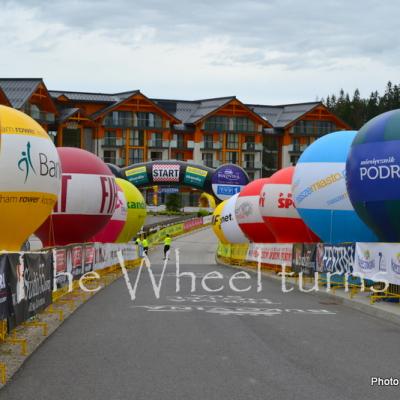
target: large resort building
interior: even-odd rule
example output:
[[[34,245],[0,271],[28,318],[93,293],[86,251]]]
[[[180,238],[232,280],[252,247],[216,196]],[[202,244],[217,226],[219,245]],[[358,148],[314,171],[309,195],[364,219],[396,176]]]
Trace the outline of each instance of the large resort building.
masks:
[[[294,165],[305,148],[317,138],[331,131],[349,129],[348,125],[333,114],[320,102],[278,105],[245,104],[234,96],[199,100],[150,99],[138,90],[111,94],[48,90],[43,79],[0,79],[0,104],[11,106],[28,114],[45,128],[58,146],[78,147],[93,152],[107,162],[122,166],[153,160],[177,159],[206,165],[215,168],[224,163],[240,164],[252,179],[269,176],[282,167]]]

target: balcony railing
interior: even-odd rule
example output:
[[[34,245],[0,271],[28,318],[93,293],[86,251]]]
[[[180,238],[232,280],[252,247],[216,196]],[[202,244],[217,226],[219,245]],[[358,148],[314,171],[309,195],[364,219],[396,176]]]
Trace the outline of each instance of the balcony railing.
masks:
[[[103,147],[115,147],[124,146],[126,142],[124,138],[109,137],[105,137],[103,143]]]
[[[293,144],[291,148],[289,149],[289,153],[292,154],[301,154],[307,147],[307,145]]]
[[[53,113],[42,111],[36,110],[32,110],[29,112],[26,113],[31,116],[34,119],[40,122],[49,123],[54,123],[55,121],[55,114]]]
[[[262,151],[263,149],[263,147],[261,143],[257,143],[249,142],[247,143],[243,143],[242,148],[243,151]]]
[[[154,139],[152,139],[148,141],[148,146],[152,148],[168,148],[170,143],[168,140]]]
[[[121,117],[117,119],[106,117],[104,120],[104,125],[105,127],[116,128],[127,128],[134,127],[134,122],[133,118]]]
[[[223,147],[222,146],[221,142],[205,141],[200,143],[200,149],[203,150],[219,150]]]
[[[260,161],[244,161],[243,163],[243,167],[246,169],[252,170],[255,169],[261,169],[262,167],[262,162]]]

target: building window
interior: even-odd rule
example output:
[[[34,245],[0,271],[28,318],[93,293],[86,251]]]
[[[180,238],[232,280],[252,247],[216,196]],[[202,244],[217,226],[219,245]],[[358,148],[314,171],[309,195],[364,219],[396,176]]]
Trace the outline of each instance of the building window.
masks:
[[[249,176],[249,181],[252,182],[255,178],[255,173],[253,172],[247,172],[248,178]]]
[[[229,119],[228,117],[220,116],[213,116],[208,118],[205,122],[205,124],[204,129],[208,131],[225,131],[229,130]]]
[[[154,113],[148,112],[139,112],[137,113],[138,123],[137,121],[138,127],[145,128],[162,128],[162,117],[159,115]]]
[[[226,162],[228,163],[237,164],[238,162],[238,152],[226,152]]]
[[[213,167],[213,154],[211,153],[202,153],[202,156],[203,164],[208,167]]]
[[[109,127],[132,127],[133,125],[133,113],[128,111],[114,111],[107,114],[104,120],[104,126]]]
[[[263,159],[264,165],[266,169],[272,171],[276,171],[278,168],[278,154],[276,153],[271,153],[264,157]]]
[[[144,145],[144,131],[135,129],[130,131],[129,141],[129,145],[133,147],[143,147]]]
[[[292,155],[290,158],[291,165],[294,166],[295,166],[299,158],[300,157],[296,155]]]
[[[143,149],[129,149],[129,164],[131,164],[140,163],[144,161],[144,156],[143,158],[144,152],[143,154]]]
[[[152,133],[151,136],[152,137],[150,145],[153,147],[162,148],[163,146],[162,133]]]
[[[185,144],[184,137],[182,134],[178,134],[177,137],[177,148],[183,149],[185,148]]]
[[[228,133],[227,135],[227,139],[226,148],[229,149],[238,149],[239,147],[239,135],[235,133]]]
[[[207,134],[206,134],[203,136],[204,140],[204,149],[213,149],[213,135]]]
[[[321,136],[326,134],[337,130],[336,124],[330,121],[312,120],[301,120],[296,123],[293,127],[293,133],[301,135],[314,135]]]
[[[65,128],[63,129],[62,142],[62,146],[65,147],[72,147],[81,148],[81,133],[80,129],[71,129]]]
[[[163,159],[162,154],[162,152],[151,152],[150,155],[151,161],[160,160],[162,160]]]
[[[245,154],[244,157],[244,168],[250,169],[254,169],[255,167],[255,158],[254,154]]]
[[[278,151],[278,138],[271,136],[265,136],[264,139],[264,150],[268,152],[273,152]]]
[[[251,120],[249,118],[243,117],[236,117],[234,120],[234,129],[235,131],[248,132],[253,132],[256,130],[255,127],[255,123]]]
[[[184,153],[182,152],[176,152],[175,157],[176,160],[180,160],[183,161],[184,159]]]
[[[104,145],[107,146],[116,146],[117,139],[116,132],[117,131],[110,130],[106,130],[104,136]]]
[[[301,151],[300,146],[300,139],[298,138],[293,138],[292,143],[292,151],[296,152],[300,152]]]
[[[103,159],[105,163],[109,163],[116,164],[116,151],[114,150],[104,150],[103,157]]]

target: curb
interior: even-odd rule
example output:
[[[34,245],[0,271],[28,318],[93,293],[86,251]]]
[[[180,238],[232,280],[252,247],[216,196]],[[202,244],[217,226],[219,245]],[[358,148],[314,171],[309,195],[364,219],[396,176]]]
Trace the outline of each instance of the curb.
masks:
[[[362,301],[356,298],[353,299],[346,297],[346,292],[342,292],[344,296],[319,290],[320,291],[316,291],[305,293],[306,294],[315,296],[333,301],[338,304],[347,306],[368,315],[400,325],[400,311],[396,312],[390,310],[382,309],[383,306],[387,306],[388,304],[383,305],[379,304],[366,304]],[[220,260],[216,254],[215,258],[216,264],[228,267],[241,270],[255,274],[258,272],[255,269],[247,266],[237,266],[229,264]],[[267,278],[272,281],[280,282],[281,278],[268,272],[261,271],[262,276]],[[308,289],[313,286],[303,282],[304,289]],[[293,284],[297,284],[288,278],[286,282]]]

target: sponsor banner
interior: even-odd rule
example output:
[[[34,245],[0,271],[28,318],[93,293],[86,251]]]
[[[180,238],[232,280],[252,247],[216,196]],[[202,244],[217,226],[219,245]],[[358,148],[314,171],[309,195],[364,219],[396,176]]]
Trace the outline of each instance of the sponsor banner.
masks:
[[[9,299],[10,295],[8,287],[9,273],[9,264],[7,254],[2,254],[4,255],[0,255],[0,321],[7,318],[9,315]]]
[[[317,245],[312,243],[308,244],[298,243],[293,244],[292,259],[292,271],[300,273],[302,272],[312,276],[316,269],[316,253]]]
[[[228,164],[220,167],[216,170],[212,177],[212,188],[214,193],[219,200],[224,200],[229,198],[237,193],[239,193],[244,186],[250,182],[244,170],[240,167],[236,165],[232,164]]]
[[[172,194],[180,192],[178,187],[162,187],[158,189],[159,193]]]
[[[183,228],[185,232],[190,230],[196,227],[204,225],[203,224],[203,218],[201,217],[197,217],[199,218],[194,218],[184,222],[183,224]]]
[[[12,298],[12,305],[10,318],[8,320],[10,330],[21,323],[27,320],[46,308],[52,301],[52,252],[46,253],[30,253],[20,254],[16,253],[7,255],[10,268],[10,280],[9,280]]]
[[[260,196],[242,196],[244,197],[238,196],[235,206],[235,213],[238,224],[260,223],[264,223],[262,216],[260,212]]]
[[[204,188],[205,180],[207,176],[208,172],[202,169],[188,166],[186,169],[184,177],[184,183],[190,185],[196,186],[200,188]]]
[[[84,274],[93,270],[94,266],[95,258],[95,249],[94,244],[87,244],[85,245],[84,246],[84,256],[83,261],[84,259],[83,268],[83,272]]]
[[[305,209],[336,210],[343,210],[352,211],[353,208],[350,202],[344,181],[345,179],[345,162],[313,162],[305,163],[299,163],[296,168],[295,180],[293,184],[293,192],[297,194],[294,199],[297,208]],[[306,189],[299,193],[295,189],[299,186]]]
[[[360,276],[373,281],[385,280],[392,284],[400,285],[400,244],[390,243],[357,243],[354,270],[354,275]]]
[[[398,141],[389,140],[386,142],[381,142],[378,147],[375,142],[362,143],[353,146],[351,152],[350,169],[359,172],[352,174],[350,178],[351,184],[354,188],[352,191],[352,201],[357,202],[391,200],[397,200],[400,195],[400,187],[399,183],[400,177],[400,160],[397,156],[396,146],[398,145]]]
[[[129,262],[138,259],[137,246],[133,243],[114,244],[110,243],[105,244],[99,243],[94,243],[94,254],[95,262],[94,260],[93,270],[97,270],[110,267],[119,264],[119,260],[117,255],[118,251],[121,251],[125,262]]]
[[[287,184],[267,184],[262,189],[260,198],[261,214],[266,217],[293,218],[300,219],[300,216],[295,208],[291,190],[291,185]]]
[[[255,261],[257,262],[259,258],[259,253],[261,256],[261,263],[279,265],[291,266],[292,260],[293,244],[263,244],[251,243],[248,250],[246,259],[250,261]]]
[[[104,175],[89,174],[67,173],[62,175],[62,186],[61,193],[53,214],[61,214],[98,215],[112,215],[114,211],[117,200],[117,188],[114,176]],[[91,192],[93,201],[82,203],[82,193]]]
[[[140,185],[148,183],[149,181],[147,170],[146,166],[140,166],[126,171],[125,174],[129,182],[130,182],[135,185]]]
[[[83,245],[73,245],[75,246],[71,246],[68,250],[70,251],[71,255],[72,267],[72,271],[73,279],[79,279],[83,274]]]
[[[71,264],[69,269],[68,267],[67,256],[67,247],[57,248],[53,249],[53,263],[54,277],[53,286],[54,290],[56,290],[69,284],[67,272],[71,273]]]
[[[204,225],[211,224],[213,220],[213,215],[206,215],[208,216],[204,216],[203,219],[203,223]]]
[[[319,272],[328,273],[338,273],[342,274],[346,273],[351,274],[353,273],[355,257],[355,243],[337,244],[326,244],[318,243],[316,249],[316,270]]]
[[[180,174],[180,164],[152,164],[152,174],[153,182],[162,182],[166,183],[171,182],[179,182]]]

